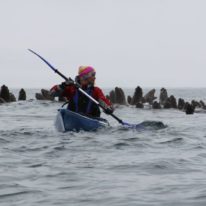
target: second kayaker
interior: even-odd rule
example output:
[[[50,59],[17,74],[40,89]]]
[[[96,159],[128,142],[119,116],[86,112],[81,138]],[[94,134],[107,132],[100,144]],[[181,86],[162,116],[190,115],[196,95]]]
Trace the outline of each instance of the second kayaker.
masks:
[[[69,102],[68,107],[69,110],[86,115],[92,117],[100,117],[100,111],[99,107],[77,89],[73,81],[69,82],[70,81],[66,81],[59,85],[56,85],[51,88],[50,93],[53,96],[61,96],[66,97]],[[78,74],[75,79],[75,81],[79,83],[81,86],[81,88],[96,100],[105,108],[104,112],[107,114],[112,114],[113,112],[113,108],[111,103],[105,96],[100,88],[95,86],[96,72],[94,68],[90,66],[80,66],[79,69]]]

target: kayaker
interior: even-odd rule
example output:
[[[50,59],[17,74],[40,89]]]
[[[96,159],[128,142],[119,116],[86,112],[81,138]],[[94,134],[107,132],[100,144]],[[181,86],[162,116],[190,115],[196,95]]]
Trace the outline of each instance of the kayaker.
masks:
[[[70,81],[66,81],[59,85],[56,85],[51,88],[50,93],[53,96],[61,96],[66,97],[69,102],[68,107],[69,110],[86,115],[92,117],[100,117],[100,111],[99,107],[77,89],[73,81],[69,82]],[[107,114],[112,114],[113,112],[113,108],[111,103],[105,96],[100,88],[95,86],[96,73],[94,68],[90,66],[80,66],[79,69],[78,74],[75,79],[75,81],[79,83],[81,85],[81,89],[82,89],[95,99],[106,109],[103,111]]]

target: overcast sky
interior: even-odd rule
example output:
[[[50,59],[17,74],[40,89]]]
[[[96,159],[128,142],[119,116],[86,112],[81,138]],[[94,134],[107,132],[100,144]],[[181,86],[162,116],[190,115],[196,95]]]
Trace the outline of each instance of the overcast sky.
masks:
[[[74,78],[80,65],[90,65],[95,67],[97,72],[97,85],[104,88],[117,86],[135,88],[138,84],[142,87],[206,87],[206,11],[206,0],[201,0],[0,0],[0,85],[5,84],[10,87],[37,88],[42,87],[49,88],[53,85],[62,82],[61,78],[56,74],[43,62],[26,49],[30,48],[39,53],[64,74]]]

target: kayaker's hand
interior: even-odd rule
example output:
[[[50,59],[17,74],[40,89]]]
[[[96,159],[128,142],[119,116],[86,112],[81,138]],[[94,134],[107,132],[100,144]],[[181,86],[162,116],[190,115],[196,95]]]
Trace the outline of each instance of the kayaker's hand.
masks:
[[[105,113],[110,115],[111,114],[113,113],[113,109],[109,107],[108,107],[105,109],[104,110]]]
[[[63,83],[59,86],[63,89],[65,89],[65,87],[69,86],[74,85],[74,81],[70,79],[66,80],[68,81],[62,82]]]
[[[59,95],[60,91],[60,89],[58,85],[53,86],[50,90],[49,93],[49,94],[51,97],[55,97]]]
[[[50,90],[49,93],[49,94],[51,97],[55,97],[56,95],[55,96],[56,92],[54,90]]]

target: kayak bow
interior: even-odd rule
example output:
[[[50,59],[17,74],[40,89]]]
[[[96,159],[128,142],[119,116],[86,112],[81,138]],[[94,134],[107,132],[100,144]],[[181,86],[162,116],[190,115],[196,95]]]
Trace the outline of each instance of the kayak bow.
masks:
[[[62,108],[58,110],[58,113],[56,117],[55,126],[58,131],[63,132],[72,131],[79,132],[80,130],[89,131],[95,131],[100,128],[108,127],[109,125],[109,124],[106,119],[100,118],[91,118],[80,114],[69,110],[67,109]]]

